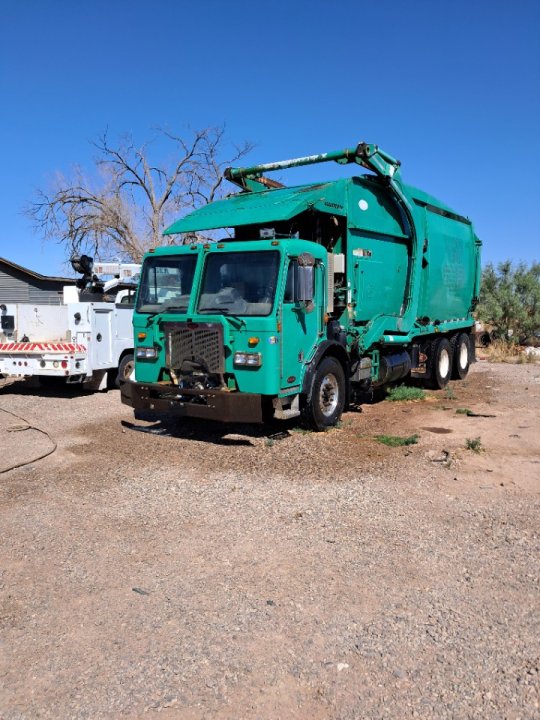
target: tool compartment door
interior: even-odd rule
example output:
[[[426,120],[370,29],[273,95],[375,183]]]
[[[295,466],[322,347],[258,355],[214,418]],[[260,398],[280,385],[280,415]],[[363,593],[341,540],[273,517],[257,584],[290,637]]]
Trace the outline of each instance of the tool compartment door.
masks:
[[[106,369],[114,366],[113,359],[113,338],[112,329],[113,307],[109,308],[93,308],[92,313],[92,329],[89,355],[92,369]]]

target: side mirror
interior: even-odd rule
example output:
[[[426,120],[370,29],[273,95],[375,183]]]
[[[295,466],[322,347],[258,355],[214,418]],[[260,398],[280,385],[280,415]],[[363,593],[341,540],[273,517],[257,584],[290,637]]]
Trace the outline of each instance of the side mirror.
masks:
[[[313,267],[306,267],[298,266],[298,301],[302,303],[308,303],[313,301]]]
[[[298,291],[297,300],[305,305],[306,308],[313,304],[314,291],[314,271],[315,259],[310,253],[302,253],[298,258]]]

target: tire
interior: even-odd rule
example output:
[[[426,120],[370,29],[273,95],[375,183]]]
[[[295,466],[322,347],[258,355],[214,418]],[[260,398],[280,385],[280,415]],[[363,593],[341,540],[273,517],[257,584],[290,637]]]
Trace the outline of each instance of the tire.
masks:
[[[452,361],[452,378],[458,380],[463,380],[467,375],[469,370],[471,359],[471,354],[470,337],[465,333],[460,333],[452,338],[451,344],[453,352]]]
[[[452,346],[447,338],[444,337],[433,340],[429,355],[429,364],[430,376],[426,383],[427,387],[434,389],[442,389],[447,385],[452,375]]]
[[[134,368],[134,356],[131,352],[122,357],[118,369],[118,373],[116,377],[116,386],[120,387],[122,383],[128,380]]]
[[[314,374],[309,393],[304,399],[301,414],[301,421],[304,426],[316,431],[322,431],[337,424],[342,414],[345,406],[345,390],[346,386],[344,369],[340,362],[333,357],[325,357],[321,361]]]
[[[489,332],[485,331],[484,331],[477,336],[477,342],[479,347],[485,348],[489,347],[492,341],[492,338]]]

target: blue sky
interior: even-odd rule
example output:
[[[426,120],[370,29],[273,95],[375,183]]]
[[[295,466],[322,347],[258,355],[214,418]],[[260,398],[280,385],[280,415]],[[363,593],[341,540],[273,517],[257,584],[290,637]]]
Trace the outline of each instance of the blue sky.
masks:
[[[66,274],[65,250],[53,242],[44,243],[22,211],[38,187],[45,188],[58,170],[68,174],[74,165],[91,168],[95,152],[90,142],[107,128],[111,138],[130,131],[142,143],[158,125],[178,131],[225,123],[231,141],[251,140],[256,146],[248,160],[255,164],[355,145],[360,140],[374,142],[401,160],[404,180],[431,193],[471,219],[484,243],[484,261],[540,259],[539,247],[540,67],[540,3],[536,0],[476,0],[432,1],[297,0],[265,2],[202,0],[198,2],[101,0],[78,3],[66,0],[4,2],[0,30],[0,135],[2,147],[0,255],[46,274]],[[335,176],[348,171],[333,165],[294,170],[282,178],[291,184]]]

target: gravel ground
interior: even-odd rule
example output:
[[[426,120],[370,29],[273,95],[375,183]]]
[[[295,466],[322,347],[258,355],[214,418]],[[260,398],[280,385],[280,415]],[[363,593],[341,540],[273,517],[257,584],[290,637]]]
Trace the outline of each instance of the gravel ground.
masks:
[[[226,427],[187,421],[181,424],[135,421],[116,393],[54,396],[19,382],[0,389],[0,471],[20,462],[28,464],[0,475],[1,570],[0,575],[0,718],[138,718],[158,713],[165,718],[292,718],[482,718],[515,720],[538,717],[540,652],[539,531],[540,461],[540,366],[476,364],[467,380],[417,403],[380,402],[346,414],[340,428],[321,434],[299,432],[293,423],[270,428]],[[419,433],[418,444],[399,449],[380,445],[374,435]],[[465,450],[466,440],[480,437],[481,453]],[[455,413],[465,407],[481,417]]]

